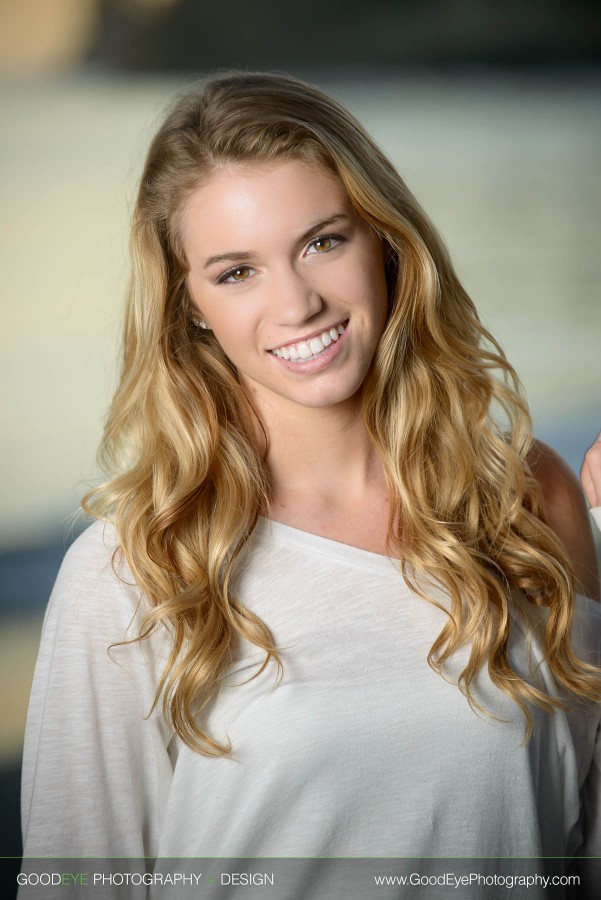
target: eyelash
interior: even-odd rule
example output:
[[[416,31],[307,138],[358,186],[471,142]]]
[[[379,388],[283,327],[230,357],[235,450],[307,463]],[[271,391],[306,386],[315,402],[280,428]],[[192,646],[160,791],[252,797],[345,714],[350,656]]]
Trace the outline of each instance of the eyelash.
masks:
[[[337,241],[335,245],[327,250],[319,251],[315,251],[319,255],[328,253],[339,245],[346,242],[347,238],[339,234],[324,234],[316,237],[309,242],[307,248],[319,242],[328,240]],[[227,282],[228,278],[237,271],[244,268],[252,269],[253,268],[244,264],[235,266],[222,273],[217,280],[217,284],[241,284],[249,280],[248,278],[237,281]]]
[[[337,242],[335,246],[337,246],[342,243],[346,242],[346,238],[342,235],[338,234],[324,234],[318,236],[310,241],[308,247],[321,241],[332,240]],[[335,247],[333,247],[325,251],[320,252],[327,253]]]

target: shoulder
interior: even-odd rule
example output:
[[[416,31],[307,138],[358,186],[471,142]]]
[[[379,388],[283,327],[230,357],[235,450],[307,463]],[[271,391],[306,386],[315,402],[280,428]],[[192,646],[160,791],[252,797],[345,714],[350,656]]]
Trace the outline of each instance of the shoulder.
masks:
[[[80,625],[105,630],[108,625],[124,628],[129,624],[140,606],[141,595],[128,568],[123,561],[116,533],[112,523],[105,521],[96,521],[79,535],[66,552],[51,595],[46,615],[47,619],[77,619]]]
[[[63,576],[73,575],[77,573],[84,575],[103,568],[112,558],[119,545],[114,526],[108,521],[96,520],[79,534],[67,550],[60,571]]]
[[[167,626],[157,629],[141,642],[136,641],[152,606],[136,583],[131,571],[123,560],[116,532],[110,522],[96,521],[75,540],[66,553],[49,600],[43,625],[39,659],[58,670],[62,667],[71,674],[81,668],[89,673],[103,671],[103,678],[108,678],[109,657],[106,652],[110,647],[110,660],[128,668],[132,665],[139,668],[140,677],[155,684],[169,654],[172,639]]]
[[[544,505],[543,513],[545,522],[558,536],[566,548],[574,565],[579,590],[591,597],[599,600],[599,585],[595,547],[586,501],[577,476],[559,454],[541,441],[536,440],[529,454],[528,461],[532,474],[542,489]]]
[[[528,456],[528,461],[533,475],[541,486],[548,523],[555,531],[555,525],[562,531],[577,525],[583,513],[587,514],[587,508],[583,492],[578,479],[574,472],[557,452],[541,441],[535,440]]]

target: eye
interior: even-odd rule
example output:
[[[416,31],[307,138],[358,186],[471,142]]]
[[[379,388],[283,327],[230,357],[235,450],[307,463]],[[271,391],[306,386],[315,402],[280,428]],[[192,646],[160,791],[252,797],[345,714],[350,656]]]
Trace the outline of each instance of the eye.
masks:
[[[308,246],[310,255],[325,253],[335,248],[339,244],[347,240],[341,235],[324,235],[312,240]],[[310,248],[314,248],[312,254]]]
[[[218,284],[225,283],[239,283],[250,279],[253,270],[250,266],[237,266],[223,273],[218,280]]]

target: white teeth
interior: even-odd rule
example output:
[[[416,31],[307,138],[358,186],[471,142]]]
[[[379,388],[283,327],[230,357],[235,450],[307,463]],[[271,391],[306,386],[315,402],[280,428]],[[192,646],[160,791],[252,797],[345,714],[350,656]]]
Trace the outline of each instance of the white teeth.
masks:
[[[307,341],[303,341],[296,344],[289,344],[283,347],[272,350],[273,353],[279,357],[288,360],[305,360],[318,355],[333,342],[337,342],[345,330],[347,322],[331,328],[312,338]]]

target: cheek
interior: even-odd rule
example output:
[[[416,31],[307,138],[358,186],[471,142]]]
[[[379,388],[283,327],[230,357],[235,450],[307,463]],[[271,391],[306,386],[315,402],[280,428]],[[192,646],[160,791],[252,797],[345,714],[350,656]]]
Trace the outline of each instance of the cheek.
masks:
[[[389,299],[389,286],[383,261],[378,258],[374,263],[372,260],[372,266],[371,281],[376,305],[381,309],[383,317],[386,318],[388,313]]]
[[[213,316],[206,314],[212,326],[214,334],[226,354],[234,361],[234,357],[242,355],[252,350],[256,343],[256,334],[257,330],[255,318],[251,311],[244,309],[244,304],[225,310],[222,305],[212,307]]]
[[[233,298],[225,298],[221,296],[215,296],[211,290],[207,290],[205,286],[199,287],[193,279],[189,279],[188,286],[189,294],[193,305],[200,315],[207,320],[219,343],[227,350],[226,346],[236,342],[236,338],[244,328],[244,307],[241,303],[238,307],[229,301]]]
[[[367,261],[362,273],[361,288],[365,305],[369,308],[371,320],[383,326],[388,314],[388,287],[383,266],[373,259]]]

